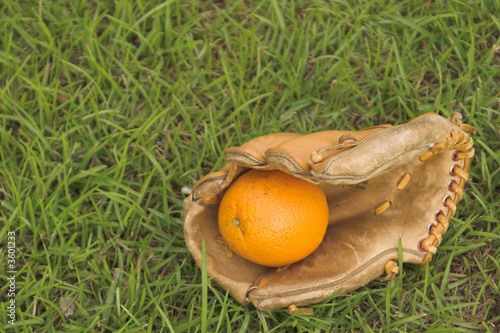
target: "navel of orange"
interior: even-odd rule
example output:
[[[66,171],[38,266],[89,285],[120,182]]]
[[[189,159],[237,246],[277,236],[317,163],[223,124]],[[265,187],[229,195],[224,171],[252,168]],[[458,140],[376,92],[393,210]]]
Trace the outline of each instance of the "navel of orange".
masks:
[[[241,176],[229,186],[222,199],[219,208],[218,222],[220,232],[226,244],[237,254],[246,259],[261,265],[273,267],[285,266],[303,259],[314,251],[320,244],[325,234],[329,218],[328,204],[324,192],[319,186],[277,170],[270,171],[252,170]]]

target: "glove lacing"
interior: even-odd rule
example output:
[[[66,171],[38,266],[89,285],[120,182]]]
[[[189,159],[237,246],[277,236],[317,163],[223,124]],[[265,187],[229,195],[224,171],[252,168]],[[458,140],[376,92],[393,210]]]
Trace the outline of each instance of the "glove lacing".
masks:
[[[464,164],[463,168],[456,164],[452,165],[449,171],[450,175],[459,177],[459,182],[452,178],[448,183],[448,191],[455,193],[454,198],[447,193],[443,199],[443,206],[449,210],[445,214],[443,210],[439,210],[434,214],[434,218],[437,224],[429,224],[429,237],[419,241],[418,246],[419,250],[427,253],[421,265],[424,266],[431,260],[442,240],[442,237],[446,232],[449,226],[449,222],[457,210],[456,203],[460,200],[463,195],[463,188],[469,176],[468,171],[470,164],[470,159],[474,156],[473,141],[464,131],[474,134],[476,130],[471,125],[462,124],[460,113],[453,113],[449,120],[462,130],[458,133],[452,131],[446,135],[446,141],[436,144],[429,152],[419,157],[421,161],[425,160],[445,149],[456,149],[451,159],[454,161],[464,160]]]
[[[323,154],[328,151],[335,150],[342,151],[355,146],[358,145],[358,139],[355,135],[351,134],[343,134],[338,140],[338,144],[336,145],[324,147],[314,151],[311,153],[310,158],[313,163],[318,163],[322,162],[323,158]],[[346,143],[346,141],[354,141],[352,142]]]

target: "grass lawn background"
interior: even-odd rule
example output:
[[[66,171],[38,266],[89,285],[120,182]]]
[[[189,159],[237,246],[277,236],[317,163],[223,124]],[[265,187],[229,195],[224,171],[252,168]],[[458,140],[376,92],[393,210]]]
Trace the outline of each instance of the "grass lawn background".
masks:
[[[498,197],[500,178],[499,90],[500,70],[500,1],[274,1],[6,1],[0,3],[0,302],[0,332],[227,332],[414,331],[500,331],[500,201]],[[184,245],[182,227],[183,187],[191,188],[198,178],[223,166],[223,151],[260,135],[278,132],[307,133],[329,129],[353,130],[382,123],[401,124],[427,111],[446,116],[459,111],[478,132],[473,136],[476,150],[464,196],[437,253],[427,268],[408,265],[388,284],[375,281],[363,288],[313,306],[314,315],[290,314],[285,310],[265,312],[237,303],[215,284],[205,279]],[[7,234],[16,231],[17,262],[16,293],[16,327],[7,326]]]

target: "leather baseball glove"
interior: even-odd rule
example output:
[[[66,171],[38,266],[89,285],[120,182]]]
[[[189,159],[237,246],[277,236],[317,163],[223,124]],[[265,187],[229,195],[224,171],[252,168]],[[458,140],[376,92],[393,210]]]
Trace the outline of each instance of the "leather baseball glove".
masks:
[[[426,265],[436,251],[462,196],[471,158],[474,154],[473,142],[466,132],[474,133],[476,128],[462,123],[460,114],[455,113],[448,120],[436,114],[425,114],[405,124],[395,126],[387,125],[376,126],[357,131],[326,131],[303,135],[292,133],[275,133],[256,138],[239,147],[227,149],[224,155],[228,163],[219,171],[209,174],[200,179],[184,202],[184,231],[186,243],[196,262],[201,268],[202,258],[202,240],[205,239],[208,275],[242,304],[253,303],[258,309],[269,310],[287,307],[296,311],[298,307],[323,301],[334,293],[343,294],[365,285],[374,279],[390,280],[398,273],[398,260],[419,265]],[[240,175],[251,169],[277,169],[321,186],[329,202],[330,220],[326,234],[320,246],[308,257],[285,268],[270,268],[256,264],[229,252],[220,237],[217,220],[219,203],[226,188]]]

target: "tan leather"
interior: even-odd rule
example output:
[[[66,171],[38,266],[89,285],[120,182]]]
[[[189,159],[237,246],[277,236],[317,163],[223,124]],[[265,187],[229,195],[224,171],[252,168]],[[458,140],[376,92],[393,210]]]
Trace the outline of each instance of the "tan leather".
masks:
[[[184,229],[186,244],[200,267],[202,260],[201,242],[205,238],[208,275],[242,304],[252,302],[258,309],[271,310],[286,307],[294,308],[323,301],[334,293],[338,295],[356,289],[381,276],[392,278],[398,271],[397,260],[421,265],[430,260],[448,227],[449,222],[462,195],[470,159],[474,153],[472,140],[463,130],[474,131],[472,127],[461,123],[459,113],[447,119],[435,114],[425,114],[406,124],[395,126],[385,125],[358,131],[330,131],[301,135],[289,133],[270,134],[250,141],[239,148],[230,148],[224,153],[228,162],[222,170],[203,177],[194,187],[192,193],[184,202]],[[269,268],[252,263],[236,255],[228,257],[224,243],[216,240],[219,235],[217,220],[218,204],[225,190],[233,180],[249,168],[278,169],[320,185],[325,192],[330,208],[330,223],[324,239],[316,251],[301,261],[283,269]],[[401,246],[402,259],[397,257]]]

